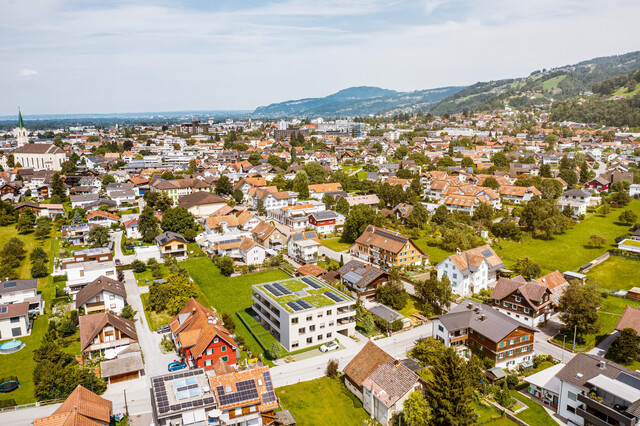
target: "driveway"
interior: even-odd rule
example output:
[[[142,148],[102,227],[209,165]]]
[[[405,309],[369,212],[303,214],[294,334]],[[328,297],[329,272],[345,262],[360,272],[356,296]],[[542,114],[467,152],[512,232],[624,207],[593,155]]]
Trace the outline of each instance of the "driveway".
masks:
[[[615,331],[604,339],[600,342],[598,344],[595,348],[591,349],[588,353],[604,357],[610,346],[613,342],[619,335],[619,331]]]
[[[120,260],[124,266],[132,263],[135,259],[135,255],[124,255],[121,249],[121,243],[123,235],[123,231],[115,231],[112,235],[114,243],[114,248],[115,258]]]

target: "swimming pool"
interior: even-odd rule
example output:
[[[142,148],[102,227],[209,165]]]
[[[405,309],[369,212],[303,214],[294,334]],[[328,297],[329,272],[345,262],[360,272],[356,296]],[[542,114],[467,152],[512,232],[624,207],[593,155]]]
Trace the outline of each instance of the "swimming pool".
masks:
[[[6,342],[1,345],[0,346],[0,353],[9,353],[17,351],[21,349],[25,345],[19,340],[12,340]]]

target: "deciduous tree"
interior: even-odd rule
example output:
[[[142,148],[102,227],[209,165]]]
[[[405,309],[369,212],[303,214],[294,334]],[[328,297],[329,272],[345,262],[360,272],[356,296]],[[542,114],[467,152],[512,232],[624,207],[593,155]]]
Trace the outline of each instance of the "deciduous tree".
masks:
[[[598,331],[600,327],[598,311],[601,306],[602,300],[600,294],[592,284],[583,284],[577,280],[572,280],[564,294],[561,298],[558,305],[558,312],[560,312],[560,318],[570,332],[577,328],[577,337],[580,341],[583,334],[594,333]]]

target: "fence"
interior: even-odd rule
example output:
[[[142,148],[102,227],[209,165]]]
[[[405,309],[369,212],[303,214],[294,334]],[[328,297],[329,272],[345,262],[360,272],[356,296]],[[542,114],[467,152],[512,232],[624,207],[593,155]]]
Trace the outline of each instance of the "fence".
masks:
[[[37,401],[33,403],[24,404],[8,407],[0,408],[0,413],[8,411],[15,411],[20,409],[44,406],[61,403],[65,400],[63,399],[52,399],[54,400]]]
[[[590,269],[598,265],[606,260],[610,257],[610,253],[606,251],[606,253],[593,260],[580,268],[579,272],[582,273],[588,272]]]

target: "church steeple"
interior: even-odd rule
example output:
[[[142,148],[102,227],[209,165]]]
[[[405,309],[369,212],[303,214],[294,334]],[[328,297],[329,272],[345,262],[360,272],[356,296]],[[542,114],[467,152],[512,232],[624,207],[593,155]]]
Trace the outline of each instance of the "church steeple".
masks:
[[[19,111],[19,117],[18,128],[23,129],[25,127],[24,124],[23,118],[21,112],[20,108]]]

